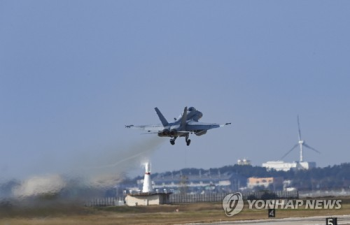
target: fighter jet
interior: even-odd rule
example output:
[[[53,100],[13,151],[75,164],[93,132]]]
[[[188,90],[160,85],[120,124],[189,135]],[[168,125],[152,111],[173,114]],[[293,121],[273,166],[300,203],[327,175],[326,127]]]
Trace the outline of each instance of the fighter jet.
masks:
[[[206,123],[198,122],[204,114],[193,107],[188,107],[190,108],[185,107],[183,114],[178,117],[180,118],[174,118],[175,121],[170,123],[168,122],[158,108],[156,106],[155,110],[162,124],[163,125],[141,125],[137,126],[133,125],[126,125],[125,128],[132,128],[144,130],[148,132],[158,134],[159,137],[171,137],[170,142],[173,146],[175,144],[175,140],[179,137],[185,137],[187,146],[189,146],[191,142],[189,135],[194,133],[195,135],[200,136],[206,134],[208,130],[215,128],[219,128],[231,124],[231,123],[220,124],[212,123]]]

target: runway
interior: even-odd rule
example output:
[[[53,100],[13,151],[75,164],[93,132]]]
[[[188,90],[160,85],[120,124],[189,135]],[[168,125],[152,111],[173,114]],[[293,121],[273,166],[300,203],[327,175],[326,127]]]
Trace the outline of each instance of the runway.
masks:
[[[326,218],[332,217],[336,217],[337,219],[337,224],[339,225],[343,225],[347,224],[350,225],[350,215],[338,215],[334,216],[328,216],[306,217],[298,217],[290,218],[276,219],[256,220],[234,221],[225,221],[213,223],[200,223],[200,225],[215,225],[213,224],[234,225],[326,225]],[[328,225],[332,225],[333,224],[328,224]]]

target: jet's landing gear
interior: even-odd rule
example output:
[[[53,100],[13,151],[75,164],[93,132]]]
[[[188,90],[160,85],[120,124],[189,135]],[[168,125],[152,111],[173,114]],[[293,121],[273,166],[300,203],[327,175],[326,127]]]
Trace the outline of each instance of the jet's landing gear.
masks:
[[[171,145],[174,145],[175,143],[175,141],[177,137],[175,137],[171,139],[170,140]]]
[[[186,138],[186,142],[187,146],[189,146],[191,142],[190,138],[189,140],[189,135],[187,135]]]

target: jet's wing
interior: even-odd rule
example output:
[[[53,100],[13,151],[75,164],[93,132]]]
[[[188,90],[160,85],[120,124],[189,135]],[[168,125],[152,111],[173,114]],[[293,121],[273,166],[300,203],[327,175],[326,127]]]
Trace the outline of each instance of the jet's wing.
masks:
[[[165,128],[161,125],[125,125],[125,128],[130,128],[135,129],[144,130],[148,132],[156,132],[161,131]]]
[[[221,124],[211,123],[205,123],[193,121],[191,121],[187,123],[186,130],[189,131],[203,130],[207,130],[211,129],[218,128],[228,125],[232,124],[230,123]]]

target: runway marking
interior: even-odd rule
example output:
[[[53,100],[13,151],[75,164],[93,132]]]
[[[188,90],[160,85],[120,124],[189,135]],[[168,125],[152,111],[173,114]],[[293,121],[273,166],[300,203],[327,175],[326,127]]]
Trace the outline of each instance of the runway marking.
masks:
[[[248,220],[236,221],[223,221],[212,223],[198,223],[198,225],[212,225],[216,224],[229,225],[254,225],[258,224],[263,225],[275,224],[282,225],[325,225],[326,223],[326,218],[331,217],[337,217],[338,219],[338,224],[341,225],[350,224],[350,215],[336,215],[332,216],[328,215],[328,216],[306,217],[299,217],[283,218],[279,219],[253,220],[246,221]],[[191,223],[192,225],[195,223]]]

